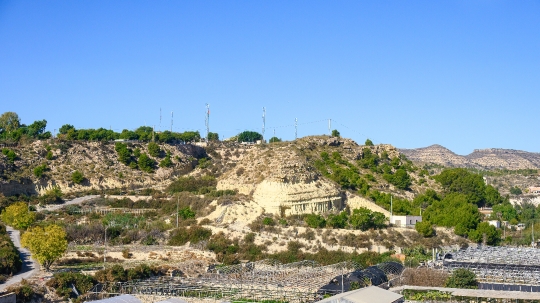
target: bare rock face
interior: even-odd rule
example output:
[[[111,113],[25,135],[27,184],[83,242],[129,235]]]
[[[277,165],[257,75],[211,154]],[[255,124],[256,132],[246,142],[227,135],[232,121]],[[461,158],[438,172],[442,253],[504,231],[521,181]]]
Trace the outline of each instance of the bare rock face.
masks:
[[[540,153],[535,153],[517,150],[492,148],[490,149],[478,149],[466,156],[457,155],[445,147],[438,145],[433,145],[425,148],[411,149],[400,149],[399,151],[405,155],[411,160],[415,162],[426,163],[432,163],[450,167],[468,167],[482,169],[507,169],[511,170],[524,169],[540,169]]]

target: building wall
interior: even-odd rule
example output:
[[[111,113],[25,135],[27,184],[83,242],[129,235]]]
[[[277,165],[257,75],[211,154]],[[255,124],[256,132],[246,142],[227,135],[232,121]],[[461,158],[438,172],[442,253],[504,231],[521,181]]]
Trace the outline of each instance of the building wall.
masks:
[[[407,227],[411,228],[415,226],[417,222],[421,222],[423,217],[419,216],[391,216],[390,219],[390,223],[395,226],[398,227]]]

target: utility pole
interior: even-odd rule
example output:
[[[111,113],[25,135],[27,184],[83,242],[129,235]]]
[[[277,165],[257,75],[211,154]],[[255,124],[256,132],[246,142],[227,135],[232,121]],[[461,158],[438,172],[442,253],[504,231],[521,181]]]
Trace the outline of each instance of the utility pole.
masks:
[[[331,119],[329,119],[328,122],[328,127],[329,135],[331,135]]]
[[[206,137],[207,143],[209,140],[209,122],[210,108],[209,104],[206,104],[206,114],[205,119],[206,133]]]
[[[262,128],[262,141],[264,144],[265,136],[264,138],[265,130],[265,116],[266,112],[265,107],[263,107],[263,111],[262,120],[263,123]]]
[[[297,124],[298,120],[299,119],[295,118],[295,141],[297,138]]]
[[[179,197],[177,197],[177,205],[176,220],[176,226],[178,229],[179,225]]]
[[[162,117],[162,110],[160,107],[160,118],[159,127],[159,131],[161,131],[161,127]]]

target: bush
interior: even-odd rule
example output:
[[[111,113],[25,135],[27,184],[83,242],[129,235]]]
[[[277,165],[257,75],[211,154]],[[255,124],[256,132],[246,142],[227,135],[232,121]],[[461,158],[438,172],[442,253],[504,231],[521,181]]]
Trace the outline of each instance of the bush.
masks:
[[[93,277],[81,273],[75,272],[63,272],[54,274],[52,278],[46,283],[46,285],[55,289],[56,294],[64,298],[65,299],[74,298],[76,297],[73,291],[72,287],[74,286],[81,295],[89,291],[97,282]]]
[[[76,170],[76,171],[72,173],[71,178],[73,182],[73,183],[77,184],[81,184],[84,180],[85,178],[83,174],[80,171]]]
[[[10,162],[12,165],[17,158],[17,157],[16,153],[12,150],[5,148],[3,148],[2,151],[3,154],[7,157],[9,162]]]
[[[49,160],[53,160],[54,157],[52,151],[49,150],[46,155],[46,159]]]
[[[270,217],[265,217],[262,222],[263,225],[272,226],[276,225],[275,224],[274,220]]]
[[[457,268],[445,282],[445,287],[453,288],[457,288],[476,289],[478,284],[477,282],[475,273],[467,269],[461,268]]]
[[[31,285],[28,281],[23,279],[20,284],[8,287],[6,290],[8,293],[11,292],[15,293],[16,297],[16,303],[24,303],[37,302],[41,302],[44,295],[44,290],[34,285]]]
[[[167,187],[167,191],[171,193],[181,192],[188,191],[186,192],[198,193],[202,189],[206,187],[215,187],[217,183],[216,178],[209,176],[204,176],[199,179],[198,179],[191,176],[187,177],[181,177],[177,179],[177,180],[173,182]]]
[[[156,157],[160,156],[161,150],[158,144],[154,142],[150,142],[148,145],[148,152],[152,157]]]
[[[18,229],[26,229],[34,223],[35,219],[35,213],[29,211],[28,206],[25,202],[17,202],[7,207],[1,212],[0,217],[5,223]]]
[[[420,222],[417,222],[415,226],[416,231],[421,235],[424,237],[430,237],[434,235],[435,234],[434,231],[432,224],[428,221],[424,221]]]
[[[159,167],[166,168],[171,167],[173,164],[172,159],[171,161],[170,155],[167,155],[161,162],[160,160]]]
[[[6,229],[4,225],[0,224],[0,275],[12,275],[16,273],[21,269],[22,263],[18,251],[12,242],[9,236],[6,232]]]
[[[195,212],[189,207],[183,207],[185,208],[181,208],[178,213],[181,218],[185,220],[185,219],[194,218],[195,218]]]
[[[152,173],[155,167],[156,163],[152,158],[148,157],[148,156],[146,153],[142,153],[139,158],[137,163],[139,168],[143,171],[148,173]]]
[[[33,169],[33,173],[35,177],[40,178],[41,178],[43,174],[47,169],[47,164],[44,164],[37,166]]]
[[[305,216],[305,221],[309,227],[314,228],[324,228],[326,225],[326,220],[321,215],[317,214],[309,214]]]
[[[373,142],[371,141],[373,140],[367,139],[366,138],[365,145],[368,146],[374,146]]]
[[[212,231],[206,228],[198,226],[191,226],[190,228],[186,228],[182,227],[176,229],[171,232],[171,236],[169,240],[169,245],[177,246],[184,245],[188,242],[195,244],[201,241],[208,240],[212,235]]]

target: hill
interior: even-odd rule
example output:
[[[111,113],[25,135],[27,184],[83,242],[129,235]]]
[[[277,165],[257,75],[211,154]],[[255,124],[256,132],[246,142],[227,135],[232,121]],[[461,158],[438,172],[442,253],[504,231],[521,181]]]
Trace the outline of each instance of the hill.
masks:
[[[540,153],[535,153],[517,150],[492,148],[488,149],[476,149],[471,154],[463,156],[454,153],[445,147],[438,145],[432,145],[428,147],[413,149],[399,149],[399,151],[405,155],[411,160],[418,163],[435,164],[450,167],[464,167],[480,169],[506,169],[510,170],[531,169],[540,169]]]

